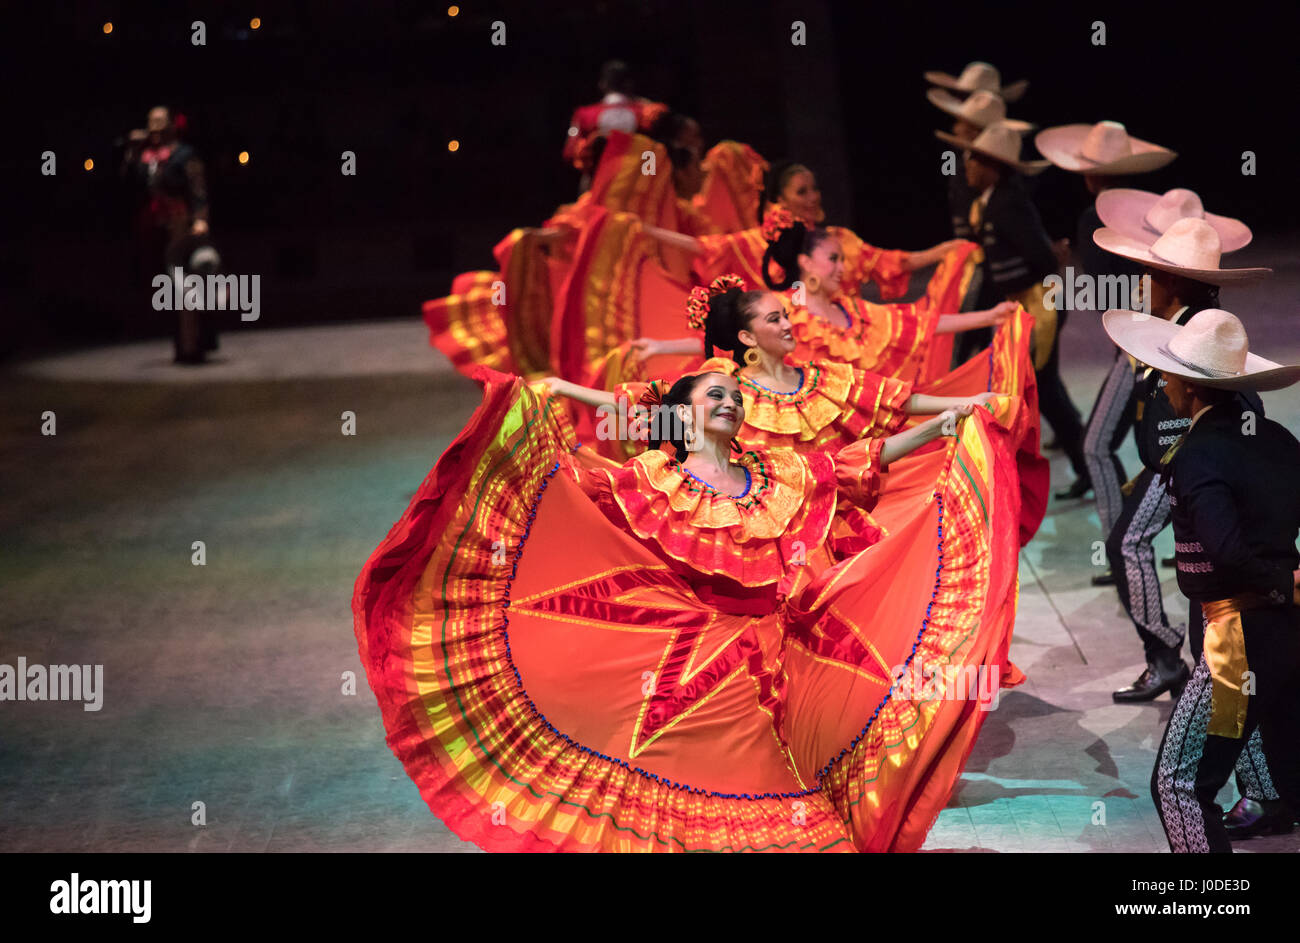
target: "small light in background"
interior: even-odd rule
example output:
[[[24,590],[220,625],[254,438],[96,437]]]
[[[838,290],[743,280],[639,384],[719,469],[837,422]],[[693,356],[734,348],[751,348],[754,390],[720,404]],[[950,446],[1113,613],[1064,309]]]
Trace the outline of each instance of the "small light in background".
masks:
[[[94,168],[94,163],[93,159],[87,158],[84,162],[83,166],[86,171],[92,171]]]
[[[449,152],[455,152],[459,150],[460,144],[459,140],[453,140],[449,141],[447,146]]]
[[[459,14],[460,10],[459,6],[453,5],[448,8],[447,13],[448,17],[455,17]]]
[[[238,156],[238,162],[243,165],[248,163],[250,157],[249,152],[245,151],[241,151]]]
[[[261,21],[260,18],[255,17],[250,20],[250,29],[255,30],[259,29],[261,25]]]
[[[113,26],[112,22],[105,22],[102,27],[102,30],[105,35],[111,34],[113,30]]]

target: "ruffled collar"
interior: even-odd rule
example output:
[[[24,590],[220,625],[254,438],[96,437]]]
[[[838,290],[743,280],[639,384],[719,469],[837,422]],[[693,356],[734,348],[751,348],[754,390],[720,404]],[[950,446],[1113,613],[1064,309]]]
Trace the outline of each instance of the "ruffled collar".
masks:
[[[647,451],[610,472],[612,495],[631,532],[670,558],[706,574],[725,577],[749,587],[780,583],[791,560],[801,559],[826,540],[836,505],[836,484],[833,461],[822,455],[801,456],[791,449],[743,452],[736,460],[750,478],[745,494],[732,497],[692,476],[662,450]]]
[[[800,345],[819,352],[824,350],[829,359],[851,363],[856,363],[865,352],[866,325],[863,318],[850,299],[841,295],[832,300],[847,316],[850,322],[847,327],[840,327],[813,313],[804,306],[792,306],[788,316],[791,323],[792,334]]]
[[[746,377],[734,361],[724,358],[712,358],[701,369],[736,376],[744,400],[745,425],[773,435],[790,436],[803,443],[817,440],[824,430],[851,410],[849,403],[854,385],[854,369],[850,364],[827,361],[813,361],[794,367],[800,373],[800,384],[794,391],[784,392],[769,389]]]

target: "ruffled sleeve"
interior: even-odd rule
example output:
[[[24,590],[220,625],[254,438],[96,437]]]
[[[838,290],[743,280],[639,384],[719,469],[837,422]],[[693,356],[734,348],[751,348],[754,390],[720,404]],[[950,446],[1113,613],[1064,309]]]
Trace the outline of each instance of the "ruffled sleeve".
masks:
[[[834,405],[840,411],[837,420],[846,440],[893,435],[907,419],[905,407],[912,394],[912,383],[857,368],[848,364],[822,361],[808,364],[805,369],[817,374],[817,384],[812,389],[815,395]]]
[[[859,508],[869,511],[875,507],[880,495],[883,474],[888,470],[882,460],[884,439],[862,439],[839,450],[833,457],[836,480],[840,495]]]
[[[758,226],[738,232],[702,235],[697,237],[702,251],[692,261],[692,273],[695,279],[706,285],[719,275],[738,272],[752,286],[763,285],[762,260],[767,248],[767,244]]]

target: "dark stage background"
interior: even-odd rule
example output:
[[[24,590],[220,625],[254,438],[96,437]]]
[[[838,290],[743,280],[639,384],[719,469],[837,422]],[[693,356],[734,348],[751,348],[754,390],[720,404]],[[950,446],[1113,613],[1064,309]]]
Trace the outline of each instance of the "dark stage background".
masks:
[[[1297,198],[1295,9],[1265,4],[1149,8],[1133,4],[925,4],[760,0],[738,4],[621,0],[584,3],[463,3],[453,19],[445,4],[382,0],[365,3],[145,2],[38,4],[6,13],[7,144],[2,159],[5,221],[0,257],[5,356],[170,332],[169,315],[150,310],[148,285],[132,279],[130,239],[113,144],[160,102],[188,115],[191,139],[208,165],[212,233],[232,272],[262,275],[262,318],[248,330],[317,321],[417,316],[421,300],[446,293],[456,272],[491,265],[490,249],[511,227],[537,224],[575,194],[576,176],[558,156],[571,110],[594,99],[598,65],[616,55],[633,65],[639,92],[699,118],[708,144],[727,137],[749,142],[768,158],[797,157],[818,171],[830,221],[850,225],[871,242],[891,248],[921,248],[949,234],[934,130],[951,122],[924,100],[923,69],[956,71],[973,58],[994,62],[1006,81],[1030,78],[1029,93],[1010,113],[1041,125],[1119,119],[1136,135],[1179,150],[1173,166],[1142,181],[1152,189],[1190,185],[1211,209],[1241,216],[1261,234],[1294,232]],[[1054,235],[1069,235],[1085,196],[1080,179],[1050,170],[1039,183],[1039,203]],[[41,176],[40,153],[56,152],[58,175]],[[807,46],[790,45],[791,21],[807,24]],[[356,152],[357,176],[339,173],[343,150]],[[207,46],[190,44],[193,20],[207,24]],[[488,41],[495,19],[506,22],[506,46]],[[1257,175],[1240,173],[1245,150],[1257,154]],[[1105,22],[1107,45],[1092,46],[1093,22]]]

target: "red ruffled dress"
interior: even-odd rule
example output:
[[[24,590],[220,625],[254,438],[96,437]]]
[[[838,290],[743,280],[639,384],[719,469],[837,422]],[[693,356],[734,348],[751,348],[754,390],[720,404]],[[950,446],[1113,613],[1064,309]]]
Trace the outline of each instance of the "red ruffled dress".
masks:
[[[1002,420],[985,414],[964,425],[961,440],[923,458],[914,474],[930,490],[892,508],[889,534],[847,556],[835,547],[834,518],[842,501],[869,506],[879,491],[878,441],[864,440],[834,454],[749,450],[739,460],[750,480],[744,494],[730,497],[692,478],[659,451],[617,465],[574,445],[565,415],[550,396],[515,379],[484,370],[484,402],[358,577],[353,607],[361,658],[382,710],[389,742],[430,806],[458,835],[491,850],[831,851],[916,849],[943,807],[990,704],[976,696],[950,697],[897,681],[918,669],[975,673],[1004,668],[1016,602],[1014,468]]]

